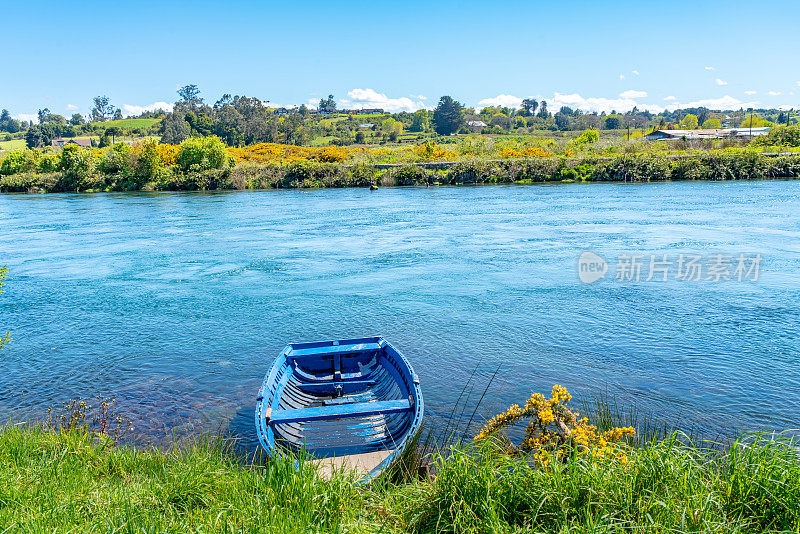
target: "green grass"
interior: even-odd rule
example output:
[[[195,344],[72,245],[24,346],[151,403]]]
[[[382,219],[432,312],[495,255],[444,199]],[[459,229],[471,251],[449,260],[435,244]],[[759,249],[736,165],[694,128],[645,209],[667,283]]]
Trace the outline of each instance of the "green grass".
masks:
[[[9,141],[0,141],[0,150],[6,151],[24,149],[26,146],[26,141],[23,139],[16,139]]]
[[[0,435],[0,531],[75,532],[97,531],[147,532],[232,531],[279,532],[340,531],[343,524],[358,525],[362,520],[361,512],[366,495],[358,490],[351,477],[340,475],[329,481],[319,480],[309,464],[301,463],[301,469],[296,471],[292,462],[245,465],[224,447],[205,442],[190,444],[167,453],[115,448],[82,432],[58,432],[8,427]]]
[[[382,480],[362,488],[347,473],[338,473],[331,481],[319,478],[310,464],[301,460],[296,471],[293,462],[246,462],[222,442],[199,440],[177,444],[168,452],[113,447],[107,439],[79,431],[58,431],[11,425],[0,431],[0,531],[89,532],[451,532],[458,533],[533,532],[755,532],[776,531],[797,532],[800,527],[800,462],[793,441],[757,436],[737,441],[721,452],[714,448],[702,448],[676,434],[627,450],[628,462],[593,463],[583,455],[543,470],[523,459],[509,457],[488,446],[467,446],[432,456],[434,477],[403,482]]]
[[[162,119],[148,118],[143,118],[139,119],[124,119],[99,123],[102,128],[115,126],[124,129],[144,128],[146,129],[160,122]]]

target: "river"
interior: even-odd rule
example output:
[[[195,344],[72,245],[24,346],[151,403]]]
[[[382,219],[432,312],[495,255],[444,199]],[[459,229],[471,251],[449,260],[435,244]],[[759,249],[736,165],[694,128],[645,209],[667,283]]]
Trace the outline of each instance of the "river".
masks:
[[[429,419],[445,418],[469,379],[474,390],[467,412],[487,389],[477,413],[481,418],[561,383],[577,397],[603,392],[666,420],[711,431],[799,428],[800,420],[800,182],[783,181],[503,186],[187,193],[0,195],[0,264],[10,268],[4,294],[0,295],[0,329],[14,338],[1,352],[0,418],[41,415],[50,404],[74,397],[111,396],[133,419],[138,431],[158,440],[170,431],[230,421],[230,431],[253,443],[252,414],[256,393],[271,359],[290,341],[382,335],[404,352],[420,376]],[[608,262],[605,277],[587,284],[578,277],[577,260],[585,250]],[[686,276],[686,259],[700,255],[701,276]],[[648,281],[651,260],[662,268]]]

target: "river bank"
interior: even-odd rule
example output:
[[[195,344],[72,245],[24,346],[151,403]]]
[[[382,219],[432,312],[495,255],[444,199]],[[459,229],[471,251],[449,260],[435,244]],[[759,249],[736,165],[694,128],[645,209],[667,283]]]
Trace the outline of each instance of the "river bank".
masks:
[[[599,459],[579,454],[545,466],[503,453],[503,449],[486,445],[471,445],[431,454],[431,476],[393,476],[361,487],[352,475],[341,471],[329,479],[321,478],[310,463],[300,459],[298,470],[292,461],[242,460],[230,442],[202,438],[176,443],[167,451],[113,446],[111,439],[77,428],[65,430],[9,425],[0,431],[0,525],[4,530],[190,532],[497,532],[576,532],[630,530],[645,532],[686,531],[744,532],[797,531],[800,526],[800,467],[794,443],[777,437],[750,436],[721,448],[676,434],[624,448],[625,461]]]
[[[120,165],[90,165],[88,161],[60,163],[54,161],[46,172],[31,170],[0,176],[0,192],[73,192],[237,190],[291,188],[321,188],[481,184],[512,184],[594,182],[641,182],[709,180],[800,179],[800,155],[762,153],[750,150],[740,150],[678,155],[651,153],[624,155],[611,158],[590,157],[582,158],[563,157],[396,164],[350,164],[309,160],[265,164],[227,161],[220,155],[219,164],[209,168],[193,164],[185,166],[154,164],[127,168]]]

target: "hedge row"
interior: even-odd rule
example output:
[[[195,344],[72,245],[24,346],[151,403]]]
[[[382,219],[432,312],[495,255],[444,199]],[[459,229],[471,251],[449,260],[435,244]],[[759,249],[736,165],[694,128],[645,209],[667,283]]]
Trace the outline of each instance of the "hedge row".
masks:
[[[189,190],[351,187],[440,184],[477,184],[563,182],[641,182],[675,180],[728,180],[745,179],[800,178],[800,156],[772,157],[750,152],[696,155],[676,158],[649,154],[621,156],[613,159],[568,160],[564,158],[543,158],[502,161],[469,161],[455,163],[444,169],[429,169],[415,165],[381,168],[366,164],[348,165],[307,161],[298,161],[285,165],[247,165],[195,171],[184,171],[178,166],[163,168],[155,179],[146,183],[134,182],[125,174],[94,174],[82,176],[67,172],[25,173],[0,177],[0,192],[26,192],[37,191],[52,192],[146,190]]]

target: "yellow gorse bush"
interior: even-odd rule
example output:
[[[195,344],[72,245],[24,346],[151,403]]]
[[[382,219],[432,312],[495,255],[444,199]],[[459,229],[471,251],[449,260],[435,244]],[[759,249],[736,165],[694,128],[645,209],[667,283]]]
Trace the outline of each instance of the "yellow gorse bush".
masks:
[[[518,422],[528,421],[523,439],[518,446],[510,445],[509,452],[513,454],[534,453],[534,458],[544,465],[569,453],[587,454],[595,459],[610,459],[626,462],[623,438],[635,435],[635,429],[631,427],[615,428],[600,433],[596,426],[590,424],[587,418],[579,418],[578,412],[571,410],[567,405],[573,398],[563,386],[554,385],[549,399],[538,393],[533,394],[522,408],[516,404],[509,407],[507,411],[492,418],[475,437],[474,441],[481,441]]]
[[[344,147],[328,146],[322,148],[304,147],[274,143],[261,143],[245,147],[228,148],[229,155],[233,156],[236,162],[248,162],[262,164],[283,164],[301,160],[316,160],[322,162],[343,162],[351,157],[352,151]]]
[[[451,150],[444,148],[440,145],[430,142],[428,142],[413,146],[413,153],[419,158],[425,161],[433,161],[454,160],[458,159],[458,154]]]

